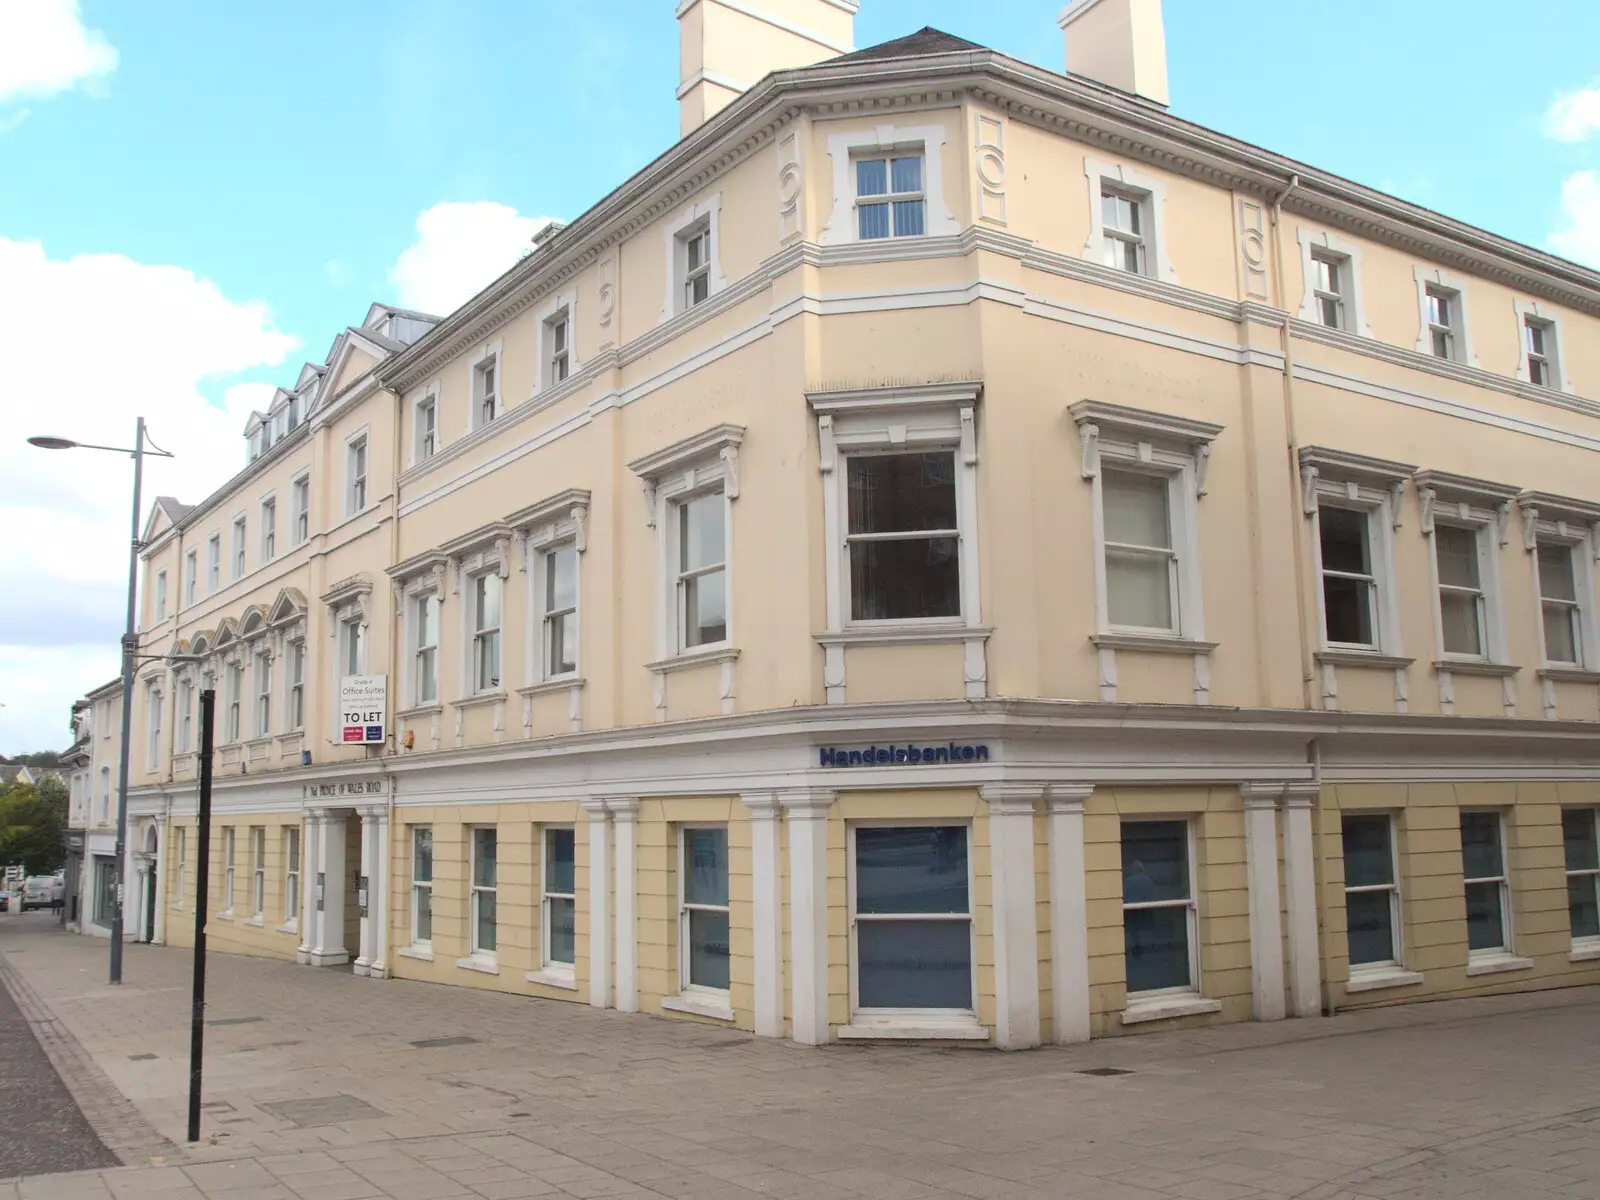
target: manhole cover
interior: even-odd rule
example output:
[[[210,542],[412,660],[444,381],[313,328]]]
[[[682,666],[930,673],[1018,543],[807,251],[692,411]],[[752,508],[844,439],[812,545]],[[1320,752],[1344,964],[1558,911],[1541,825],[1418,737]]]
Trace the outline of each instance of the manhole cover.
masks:
[[[248,1016],[243,1017],[215,1019],[208,1021],[207,1024],[215,1027],[241,1025],[260,1022],[266,1019],[260,1016]]]
[[[130,1061],[146,1061],[155,1060],[158,1056],[152,1053],[141,1053],[127,1056]]]
[[[1127,1075],[1135,1073],[1131,1070],[1112,1067],[1100,1067],[1081,1070],[1077,1073],[1095,1077],[1109,1077]]]
[[[388,1115],[355,1096],[342,1094],[325,1097],[263,1103],[258,1106],[282,1119],[302,1128],[329,1126],[353,1121],[382,1118]]]
[[[467,1036],[448,1036],[414,1041],[409,1044],[417,1048],[437,1048],[458,1046],[478,1043],[479,1039]]]

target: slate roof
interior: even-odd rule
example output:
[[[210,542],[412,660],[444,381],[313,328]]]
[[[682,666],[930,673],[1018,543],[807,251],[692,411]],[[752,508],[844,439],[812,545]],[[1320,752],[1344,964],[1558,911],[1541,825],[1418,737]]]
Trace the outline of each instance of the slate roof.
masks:
[[[174,522],[178,521],[191,510],[193,506],[181,503],[176,498],[169,496],[158,496],[155,501],[167,514],[170,520]]]
[[[827,65],[917,57],[960,51],[983,50],[988,48],[981,45],[925,25],[918,32],[823,61]]]

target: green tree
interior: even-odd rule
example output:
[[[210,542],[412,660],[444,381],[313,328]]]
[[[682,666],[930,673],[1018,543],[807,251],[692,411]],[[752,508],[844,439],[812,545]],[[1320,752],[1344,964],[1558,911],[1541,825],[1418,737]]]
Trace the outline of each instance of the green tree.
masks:
[[[67,788],[57,779],[49,778],[36,785],[16,785],[0,799],[0,865],[22,865],[27,875],[49,875],[62,866],[65,858],[64,846],[67,812]]]

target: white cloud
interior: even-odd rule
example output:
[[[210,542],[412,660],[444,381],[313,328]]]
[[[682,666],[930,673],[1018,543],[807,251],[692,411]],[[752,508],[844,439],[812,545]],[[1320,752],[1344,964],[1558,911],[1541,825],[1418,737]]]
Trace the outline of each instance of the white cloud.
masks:
[[[243,426],[250,409],[263,407],[273,388],[264,382],[229,386],[222,406],[209,404],[201,384],[282,363],[299,343],[276,328],[264,304],[232,302],[215,284],[178,267],[146,265],[109,253],[51,260],[41,243],[0,239],[0,356],[7,362],[0,407],[8,417],[0,446],[0,528],[4,528],[6,552],[0,559],[0,705],[0,754],[61,745],[71,700],[117,673],[131,511],[131,461],[89,449],[51,452],[28,446],[22,438],[42,432],[105,445],[131,445],[136,415],[148,419],[152,440],[178,457],[145,462],[144,509],[161,493],[192,502],[213,490],[244,464]]]
[[[1562,224],[1548,239],[1548,246],[1555,252],[1576,261],[1600,268],[1600,172],[1590,169],[1574,173],[1564,181],[1561,192]]]
[[[91,93],[101,89],[118,64],[118,53],[101,32],[84,28],[77,0],[0,0],[0,103],[28,97],[47,97],[83,84]]]
[[[416,220],[417,239],[402,252],[389,274],[401,305],[441,315],[450,313],[495,279],[531,248],[531,239],[551,218],[522,216],[513,208],[492,202],[442,202],[423,211]]]
[[[1573,143],[1584,141],[1600,132],[1600,79],[1588,87],[1558,95],[1546,112],[1544,119],[1544,129],[1547,136],[1558,141]]]

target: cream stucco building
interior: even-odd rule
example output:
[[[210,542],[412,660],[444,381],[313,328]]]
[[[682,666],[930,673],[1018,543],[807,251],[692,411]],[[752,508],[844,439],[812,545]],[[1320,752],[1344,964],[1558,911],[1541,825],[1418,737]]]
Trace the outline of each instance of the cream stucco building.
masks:
[[[249,465],[193,508],[159,502],[146,531],[143,648],[200,659],[146,663],[134,690],[134,831],[161,891],[153,937],[189,941],[197,871],[210,870],[212,948],[735,1026],[806,1043],[902,1037],[1025,1046],[1195,1023],[1302,1016],[1379,1003],[1599,982],[1600,643],[1595,591],[1600,509],[1600,274],[1186,122],[1168,111],[1159,0],[1080,0],[1063,12],[1067,76],[931,30],[852,52],[853,0],[681,3],[684,138],[451,315],[375,307],[251,423]],[[216,814],[210,865],[196,863],[196,694],[217,689]],[[340,681],[381,675],[388,691],[382,744],[345,745]]]

